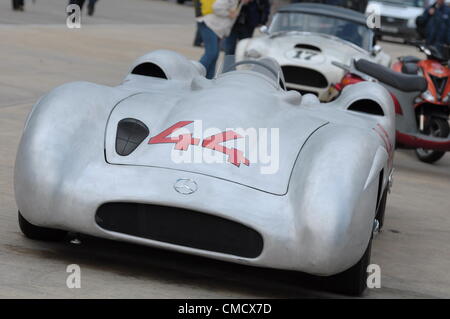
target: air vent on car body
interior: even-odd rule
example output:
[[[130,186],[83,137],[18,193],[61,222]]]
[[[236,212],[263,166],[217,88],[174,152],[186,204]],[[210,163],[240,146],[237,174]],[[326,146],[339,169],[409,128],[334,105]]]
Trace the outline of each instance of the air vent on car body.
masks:
[[[147,126],[139,120],[130,118],[127,118],[120,121],[117,127],[116,142],[115,146],[117,154],[123,156],[127,156],[133,152],[142,142],[149,134],[149,130]]]
[[[164,206],[148,204],[117,202],[104,203],[98,208],[95,218],[97,224],[103,229],[133,236],[192,248],[233,255],[248,258],[256,258],[261,254],[264,246],[262,236],[255,230],[237,222],[217,216],[182,208]]]
[[[314,51],[321,52],[323,51],[319,48],[315,46],[307,44],[298,44],[294,46],[296,47],[294,48],[300,49],[304,49]]]

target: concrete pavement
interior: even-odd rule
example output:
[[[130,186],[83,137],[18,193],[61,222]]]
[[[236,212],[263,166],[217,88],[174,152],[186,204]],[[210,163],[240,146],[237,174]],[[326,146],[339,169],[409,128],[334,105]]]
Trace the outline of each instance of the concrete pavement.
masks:
[[[298,274],[245,267],[164,251],[92,238],[83,238],[81,245],[66,243],[44,243],[27,240],[19,231],[12,183],[15,153],[26,116],[36,99],[56,86],[70,81],[83,80],[109,85],[119,84],[134,59],[149,51],[162,48],[175,50],[197,60],[203,51],[191,46],[195,26],[192,7],[180,6],[170,2],[142,0],[99,0],[96,16],[86,18],[82,30],[68,30],[64,24],[64,7],[59,0],[37,0],[36,5],[28,4],[24,14],[9,11],[9,3],[0,3],[0,262],[0,298],[204,298],[277,297],[332,297],[336,295],[311,290],[308,281]],[[434,165],[421,164],[410,151],[398,151],[395,160],[396,171],[394,188],[388,200],[385,230],[374,240],[372,262],[382,266],[382,288],[368,291],[365,298],[450,298],[450,155]],[[68,289],[66,285],[66,266],[74,263],[80,265],[82,270],[82,289]],[[417,54],[416,50],[402,45],[383,44],[392,55]]]
[[[186,24],[193,23],[194,11],[191,5],[176,5],[173,0],[168,1],[148,0],[99,0],[96,5],[96,11],[94,16],[90,17],[84,14],[82,19],[84,24],[94,25],[103,24],[113,24],[117,25],[128,24]],[[44,25],[61,24],[65,23],[66,17],[64,13],[69,0],[36,0],[34,4],[30,1],[26,1],[25,12],[17,12],[11,11],[11,1],[2,1],[0,4],[0,24],[10,24],[14,25],[33,24]]]

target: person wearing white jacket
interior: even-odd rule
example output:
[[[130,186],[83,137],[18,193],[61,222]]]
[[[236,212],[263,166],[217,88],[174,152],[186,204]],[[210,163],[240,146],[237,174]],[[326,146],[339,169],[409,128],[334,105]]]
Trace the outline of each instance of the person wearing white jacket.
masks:
[[[239,14],[239,5],[247,3],[252,0],[216,0],[212,7],[213,12],[198,18],[198,26],[202,39],[204,43],[205,51],[199,62],[206,68],[206,78],[211,79],[215,76],[216,63],[219,56],[220,50],[219,42],[221,38],[228,36],[235,21],[235,20]]]

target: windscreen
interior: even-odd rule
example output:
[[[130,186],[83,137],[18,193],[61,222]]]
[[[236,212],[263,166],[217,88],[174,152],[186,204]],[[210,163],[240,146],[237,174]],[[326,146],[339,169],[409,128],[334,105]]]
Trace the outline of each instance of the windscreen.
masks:
[[[421,8],[425,6],[425,1],[423,0],[382,0],[379,2],[382,2],[388,4],[394,4],[398,5],[405,6],[422,7]]]
[[[334,36],[352,43],[368,51],[371,51],[373,40],[373,31],[366,26],[348,20],[331,17],[312,14],[293,12],[283,12],[276,14],[270,27],[269,32],[272,33],[294,31],[318,33]]]

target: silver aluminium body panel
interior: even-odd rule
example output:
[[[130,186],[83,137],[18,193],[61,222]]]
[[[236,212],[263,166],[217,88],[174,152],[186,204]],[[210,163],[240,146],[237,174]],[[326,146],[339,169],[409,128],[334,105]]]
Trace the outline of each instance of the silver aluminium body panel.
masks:
[[[292,89],[316,93],[321,101],[329,101],[332,96],[329,89],[332,84],[339,83],[344,75],[344,71],[331,63],[336,60],[341,63],[348,64],[354,59],[358,59],[362,58],[385,66],[390,68],[391,61],[391,57],[382,51],[374,55],[367,51],[349,42],[336,37],[313,33],[305,32],[288,32],[277,35],[265,35],[243,40],[239,42],[236,50],[236,60],[240,61],[256,57],[269,57],[273,58],[283,67],[288,67],[294,70],[298,67],[295,77],[302,78],[302,69],[313,70],[321,74],[326,80],[328,85],[324,86],[310,85],[304,85],[305,80],[299,81],[291,79],[287,79],[287,86]],[[295,78],[293,73],[289,78]]]
[[[32,224],[178,251],[243,264],[301,271],[326,276],[342,272],[356,263],[362,256],[370,239],[376,211],[380,177],[383,171],[381,190],[386,189],[392,168],[395,141],[394,110],[392,99],[384,88],[374,83],[362,83],[347,87],[336,101],[322,105],[314,96],[284,91],[277,82],[255,71],[241,70],[225,73],[212,80],[204,79],[204,70],[197,64],[171,51],[155,51],[139,59],[130,70],[144,63],[154,63],[164,71],[168,79],[129,74],[121,86],[110,87],[83,82],[67,84],[55,89],[40,100],[33,108],[25,127],[17,155],[15,171],[15,194],[18,207],[24,217]],[[94,214],[101,205],[110,202],[130,202],[184,208],[225,218],[247,226],[261,234],[264,245],[261,255],[255,258],[247,258],[161,242],[105,230],[97,225]],[[228,128],[279,128],[279,168],[275,174],[260,174],[261,163],[236,166],[227,162],[218,164],[194,163],[173,163],[170,156],[175,144],[148,145],[148,138],[128,157],[119,157],[114,150],[117,122],[124,118],[137,118],[148,126],[151,137],[179,121],[201,121],[205,125],[224,130]],[[362,99],[375,101],[382,108],[384,117],[347,110],[353,103]],[[180,179],[194,180],[198,187],[194,193],[187,195],[177,192],[173,185]]]

